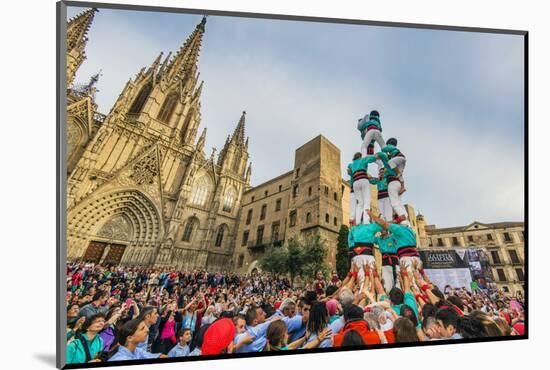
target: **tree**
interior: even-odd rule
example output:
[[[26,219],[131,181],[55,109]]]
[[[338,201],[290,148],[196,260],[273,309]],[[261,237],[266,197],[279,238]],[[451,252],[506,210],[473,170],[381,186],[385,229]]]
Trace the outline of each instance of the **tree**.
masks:
[[[350,268],[349,250],[348,243],[348,236],[349,230],[346,225],[342,225],[339,231],[337,242],[336,267],[338,276],[342,279],[344,279],[348,272]]]
[[[269,272],[276,275],[281,274],[287,274],[288,252],[285,248],[271,246],[267,249],[265,254],[259,261],[259,265],[262,270]]]
[[[326,263],[326,259],[328,252],[323,241],[319,235],[315,235],[302,238],[292,238],[282,247],[270,247],[259,261],[259,266],[264,270],[276,274],[286,274],[290,275],[291,282],[294,283],[295,277],[300,276],[313,279],[318,271],[322,271],[325,275],[328,269]]]
[[[286,246],[288,259],[286,264],[287,272],[290,276],[292,284],[294,284],[294,280],[297,275],[302,275],[303,270],[303,266],[306,258],[305,250],[303,245],[299,239],[295,237],[289,240]]]
[[[304,260],[302,267],[302,275],[307,278],[314,279],[318,271],[322,272],[324,276],[327,276],[328,269],[329,269],[326,263],[326,259],[328,252],[323,239],[317,234],[312,235],[304,238],[304,244],[303,248],[305,253]]]

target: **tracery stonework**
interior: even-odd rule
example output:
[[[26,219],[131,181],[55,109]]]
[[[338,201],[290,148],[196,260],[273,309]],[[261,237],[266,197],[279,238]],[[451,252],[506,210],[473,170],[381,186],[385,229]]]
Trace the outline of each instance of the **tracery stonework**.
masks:
[[[126,218],[122,215],[118,215],[107,222],[102,227],[97,234],[98,236],[110,239],[121,240],[130,240],[132,237],[132,227]]]
[[[148,184],[153,184],[156,176],[158,176],[158,165],[156,155],[156,151],[153,151],[133,166],[133,172],[130,176],[136,183],[137,185]]]

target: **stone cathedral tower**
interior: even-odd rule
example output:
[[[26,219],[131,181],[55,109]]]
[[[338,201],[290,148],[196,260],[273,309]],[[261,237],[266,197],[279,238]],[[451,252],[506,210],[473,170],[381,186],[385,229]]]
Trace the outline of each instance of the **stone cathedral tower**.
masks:
[[[86,58],[85,52],[85,48],[87,40],[87,35],[93,20],[94,16],[97,11],[96,7],[85,11],[70,20],[67,24],[67,84],[70,85],[73,83],[75,75],[78,69],[82,64]]]
[[[206,268],[212,271],[230,270],[242,194],[249,187],[248,140],[245,136],[245,112],[241,116],[233,133],[228,138],[216,161],[214,154],[205,155],[206,127],[198,136],[201,119],[201,94],[204,82],[199,82],[198,59],[206,24],[205,16],[174,56],[159,54],[149,67],[142,68],[135,77],[129,80],[110,111],[95,131],[91,130],[86,139],[79,139],[71,146],[84,148],[68,154],[67,215],[67,260],[82,260],[130,265],[172,266],[183,269]],[[88,10],[71,21],[87,22],[87,31],[95,10]],[[74,64],[68,56],[67,74],[73,76],[81,62]],[[68,120],[68,132],[72,123]]]

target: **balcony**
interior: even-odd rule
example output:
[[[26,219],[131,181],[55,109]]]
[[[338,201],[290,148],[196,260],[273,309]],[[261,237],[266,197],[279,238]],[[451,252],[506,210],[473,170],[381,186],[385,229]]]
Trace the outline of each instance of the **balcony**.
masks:
[[[252,241],[247,243],[247,247],[250,251],[255,252],[259,252],[264,251],[266,246],[267,246],[267,243],[264,243],[260,241],[259,243],[254,241]]]

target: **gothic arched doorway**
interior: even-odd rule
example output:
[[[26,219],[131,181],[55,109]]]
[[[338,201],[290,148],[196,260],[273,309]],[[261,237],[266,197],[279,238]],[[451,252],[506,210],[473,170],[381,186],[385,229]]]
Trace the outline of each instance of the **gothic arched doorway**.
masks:
[[[154,203],[143,193],[134,189],[124,189],[100,195],[77,207],[68,217],[68,259],[108,263],[116,263],[147,264],[153,261],[162,231],[162,225],[160,213]]]

